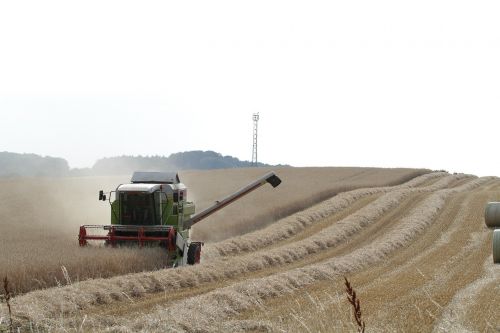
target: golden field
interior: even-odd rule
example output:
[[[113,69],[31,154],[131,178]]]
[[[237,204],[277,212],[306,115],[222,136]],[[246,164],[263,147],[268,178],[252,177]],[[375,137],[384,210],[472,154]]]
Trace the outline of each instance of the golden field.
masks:
[[[452,175],[442,172],[429,173],[422,170],[339,168],[285,168],[276,170],[284,182],[276,190],[266,186],[196,226],[195,237],[209,241],[204,248],[202,264],[174,269],[154,269],[162,266],[160,249],[137,249],[77,248],[76,231],[79,223],[98,223],[94,219],[108,219],[109,208],[96,201],[96,189],[117,184],[118,179],[59,179],[52,184],[49,179],[25,192],[31,180],[4,181],[2,188],[2,216],[21,216],[2,225],[2,231],[12,229],[10,236],[2,233],[2,255],[1,274],[11,274],[13,283],[38,279],[52,269],[61,287],[32,291],[15,297],[11,302],[15,323],[21,330],[147,332],[185,331],[192,332],[323,332],[357,331],[342,283],[347,276],[358,293],[368,332],[420,332],[499,331],[500,325],[497,309],[500,302],[500,266],[493,264],[491,256],[491,236],[483,221],[483,206],[500,195],[500,179],[492,177],[479,178],[469,175]],[[181,179],[188,187],[189,195],[202,208],[266,171],[262,169],[237,169],[181,173]],[[35,189],[49,193],[42,200],[43,205],[27,205],[25,201]],[[93,274],[83,277],[82,263],[95,265]],[[139,268],[142,272],[130,274],[139,263],[152,266]],[[6,322],[6,308],[0,308],[0,316]],[[66,268],[69,276],[60,275],[61,265]],[[40,271],[27,271],[29,265],[38,267]],[[31,227],[31,239],[23,232]],[[27,273],[18,275],[23,264]],[[49,273],[46,286],[53,284]]]
[[[117,177],[92,177],[48,179],[5,179],[0,182],[0,276],[9,276],[15,293],[65,284],[90,278],[108,277],[126,273],[165,268],[165,253],[160,249],[145,249],[123,248],[118,250],[101,247],[79,248],[77,240],[78,229],[81,224],[110,224],[110,208],[108,203],[96,200],[99,189],[113,190],[121,183],[129,182],[130,176]],[[278,171],[284,183],[274,191],[266,186],[198,224],[194,229],[193,237],[206,241],[219,240],[261,227],[343,190],[361,187],[390,185],[402,182],[424,172],[424,170],[400,169],[336,168],[284,168]],[[198,211],[270,170],[260,169],[242,169],[184,172],[179,175],[188,188],[188,199],[196,201]]]

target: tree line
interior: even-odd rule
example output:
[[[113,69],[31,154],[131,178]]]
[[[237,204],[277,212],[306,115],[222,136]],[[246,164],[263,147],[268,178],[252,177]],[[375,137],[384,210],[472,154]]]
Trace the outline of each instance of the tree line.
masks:
[[[135,171],[139,170],[144,171],[167,171],[190,170],[199,170],[248,167],[252,166],[252,163],[248,161],[242,161],[237,158],[230,156],[223,156],[222,154],[212,151],[188,151],[184,152],[174,153],[168,156],[121,156],[104,158],[100,159],[90,168],[79,168],[71,169],[68,163],[65,159],[56,157],[44,156],[33,154],[21,154],[9,152],[0,152],[0,177],[55,177],[78,176],[105,175],[117,175],[130,174]],[[269,166],[268,164],[258,163],[258,166]]]

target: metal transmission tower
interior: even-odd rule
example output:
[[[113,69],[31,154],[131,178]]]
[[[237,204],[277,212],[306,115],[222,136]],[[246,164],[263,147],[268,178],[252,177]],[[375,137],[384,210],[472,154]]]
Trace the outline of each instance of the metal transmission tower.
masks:
[[[253,140],[252,159],[252,165],[257,166],[258,161],[257,157],[257,153],[258,133],[258,127],[259,113],[254,113],[253,116]]]

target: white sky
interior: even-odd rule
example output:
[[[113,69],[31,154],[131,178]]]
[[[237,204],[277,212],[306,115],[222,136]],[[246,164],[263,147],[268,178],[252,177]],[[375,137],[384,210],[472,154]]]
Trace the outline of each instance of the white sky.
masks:
[[[234,1],[4,1],[0,2],[0,151],[29,152],[66,158],[72,167],[92,166],[97,158],[124,154],[163,155],[186,150],[213,150],[245,160],[251,159],[252,112],[260,112],[259,133],[259,160],[268,163],[286,163],[298,166],[343,166],[422,167],[483,175],[500,175],[500,3],[496,1]]]

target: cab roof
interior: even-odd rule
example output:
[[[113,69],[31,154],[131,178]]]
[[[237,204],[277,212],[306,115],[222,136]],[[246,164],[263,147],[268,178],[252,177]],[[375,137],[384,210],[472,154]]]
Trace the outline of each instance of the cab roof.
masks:
[[[171,193],[178,190],[184,190],[186,189],[185,185],[181,183],[173,184],[159,184],[137,183],[133,183],[131,184],[123,184],[117,187],[117,191],[122,192],[143,192],[152,193],[156,191],[161,191],[167,193]]]
[[[174,172],[153,172],[137,171],[133,173],[131,181],[134,184],[140,183],[145,184],[176,184],[180,183],[179,176],[178,178],[178,173]]]

